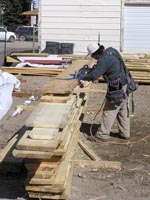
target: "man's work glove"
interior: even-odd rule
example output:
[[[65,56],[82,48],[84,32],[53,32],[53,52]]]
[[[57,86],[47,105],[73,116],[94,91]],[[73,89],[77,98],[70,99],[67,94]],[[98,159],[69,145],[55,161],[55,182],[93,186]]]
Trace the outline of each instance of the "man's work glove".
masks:
[[[85,73],[81,72],[80,73],[79,72],[77,76],[78,80],[84,80]]]

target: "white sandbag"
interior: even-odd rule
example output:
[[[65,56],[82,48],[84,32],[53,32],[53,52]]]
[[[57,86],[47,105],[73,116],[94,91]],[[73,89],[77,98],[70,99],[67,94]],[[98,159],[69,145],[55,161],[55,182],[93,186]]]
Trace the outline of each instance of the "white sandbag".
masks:
[[[0,69],[0,121],[3,118],[10,108],[12,104],[12,94],[13,90],[15,90],[19,91],[20,89],[20,81],[13,75],[7,72],[2,72]]]

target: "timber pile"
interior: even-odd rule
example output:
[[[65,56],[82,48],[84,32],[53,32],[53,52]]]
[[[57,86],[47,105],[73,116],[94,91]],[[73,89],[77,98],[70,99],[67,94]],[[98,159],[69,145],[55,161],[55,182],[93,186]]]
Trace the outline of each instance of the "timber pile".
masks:
[[[89,89],[84,92],[84,87],[74,93],[74,88],[78,85],[78,80],[72,80],[66,81],[65,78],[69,77],[77,71],[84,65],[92,65],[91,61],[81,59],[83,60],[75,60],[70,67],[64,70],[61,74],[57,76],[57,80],[53,79],[46,84],[41,91],[43,95],[40,100],[40,102],[35,108],[28,118],[25,123],[26,127],[24,133],[20,136],[17,134],[5,149],[0,157],[2,162],[11,148],[11,154],[17,159],[24,159],[25,166],[28,171],[28,174],[25,183],[25,187],[30,198],[49,199],[66,199],[69,195],[71,183],[73,166],[81,167],[85,166],[107,168],[120,169],[120,162],[101,161],[99,157],[86,145],[81,140],[79,143],[80,146],[92,160],[73,160],[73,156],[75,152],[78,143],[81,121],[80,117],[83,112],[84,106],[87,99],[87,95],[82,93],[88,93]]]
[[[133,77],[137,82],[142,83],[150,83],[150,54],[148,53],[122,53],[122,55],[126,64],[127,67],[130,71]]]
[[[41,97],[41,101],[27,119],[25,123],[27,130],[19,140],[16,145],[13,151],[13,155],[17,158],[23,158],[25,162],[25,165],[28,171],[28,175],[26,181],[26,190],[31,198],[56,199],[66,199],[68,195],[69,190],[71,183],[73,163],[71,161],[73,155],[78,141],[79,130],[81,125],[80,116],[82,112],[83,108],[83,104],[84,98],[80,98],[79,94],[73,94],[74,87],[78,84],[77,80],[71,80],[67,81],[63,79],[74,73],[85,64],[87,64],[87,61],[84,60],[80,61],[76,61],[67,69],[62,72],[62,73],[56,77],[62,79],[52,79],[42,90],[42,94],[45,94]]]
[[[83,100],[76,95],[72,95],[67,97],[64,103],[64,96],[62,99],[62,103],[60,103],[60,96],[59,99],[59,103],[54,103],[54,99],[53,95],[52,97],[53,104],[50,100],[51,97],[49,95],[49,103],[45,102],[41,102],[35,109],[31,114],[25,123],[26,126],[33,130],[27,130],[18,142],[13,152],[13,156],[25,159],[25,165],[28,171],[28,175],[26,181],[26,190],[31,198],[56,199],[66,199],[69,191],[69,187],[71,183],[72,171],[72,164],[70,160],[70,146],[73,143],[81,124],[79,118],[81,114],[83,106],[81,106]]]

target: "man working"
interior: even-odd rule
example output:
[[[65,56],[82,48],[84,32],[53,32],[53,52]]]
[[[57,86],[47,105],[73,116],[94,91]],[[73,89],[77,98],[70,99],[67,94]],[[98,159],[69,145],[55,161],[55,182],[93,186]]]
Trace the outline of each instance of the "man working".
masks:
[[[101,140],[99,141],[107,142],[109,139],[110,133],[115,120],[116,118],[118,123],[119,132],[118,137],[124,139],[129,139],[130,135],[130,120],[129,113],[128,94],[126,94],[127,84],[127,77],[123,64],[120,60],[122,58],[118,51],[116,49],[109,47],[111,48],[104,49],[104,46],[100,46],[96,44],[91,44],[87,46],[88,54],[88,55],[97,60],[97,63],[93,70],[80,78],[82,79],[80,80],[93,81],[97,79],[101,76],[103,75],[104,78],[107,83],[108,89],[106,96],[106,99],[102,114],[101,125],[97,132],[95,136],[94,136],[96,140]],[[112,101],[111,100],[111,92],[116,92],[115,95],[120,97],[120,93],[121,95],[121,100],[117,101],[116,100]],[[122,92],[123,90],[123,94],[122,96]],[[120,59],[118,57],[119,55]]]

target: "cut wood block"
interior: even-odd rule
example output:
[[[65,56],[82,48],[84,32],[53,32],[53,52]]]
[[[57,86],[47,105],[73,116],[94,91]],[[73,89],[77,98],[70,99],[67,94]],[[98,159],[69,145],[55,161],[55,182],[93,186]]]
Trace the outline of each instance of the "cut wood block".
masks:
[[[54,139],[49,140],[45,139],[45,140],[32,139],[28,137],[30,132],[31,131],[26,131],[24,135],[22,137],[17,144],[17,149],[20,150],[38,151],[49,152],[51,152],[56,149],[59,143],[59,140],[61,132],[57,132],[53,138]]]
[[[67,122],[72,105],[71,104],[55,103],[39,103],[35,109],[31,114],[27,120],[26,119],[25,125],[28,127],[48,128],[64,128]]]
[[[34,128],[29,132],[29,136],[31,139],[44,140],[49,140],[53,139],[56,134],[58,133],[59,129],[55,128],[51,129],[49,128]]]

